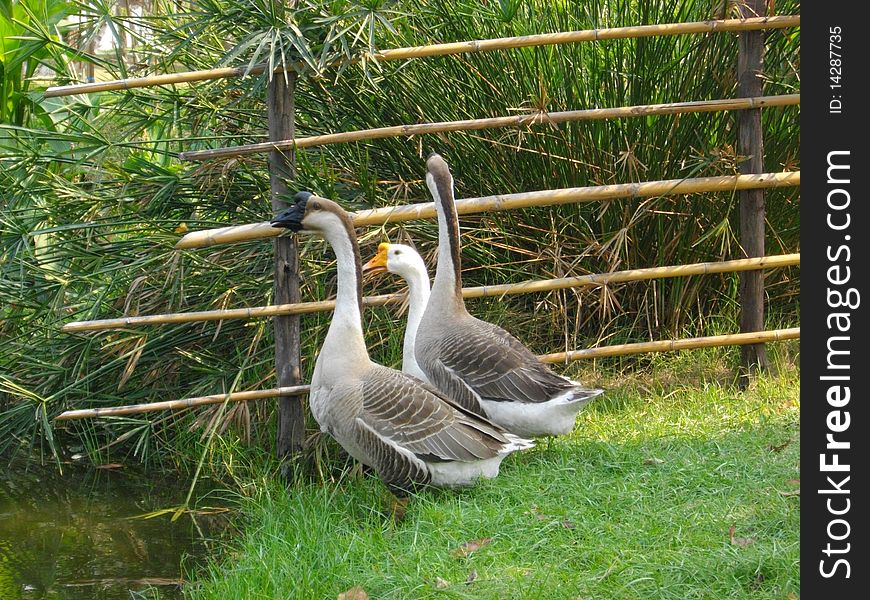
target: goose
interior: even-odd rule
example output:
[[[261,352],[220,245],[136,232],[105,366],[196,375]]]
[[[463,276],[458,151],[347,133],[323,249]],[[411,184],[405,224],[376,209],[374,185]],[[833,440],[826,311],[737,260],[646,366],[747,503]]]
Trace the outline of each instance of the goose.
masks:
[[[353,458],[371,467],[396,497],[406,499],[410,490],[419,485],[439,487],[464,487],[474,484],[480,477],[491,478],[497,476],[501,461],[510,453],[533,446],[533,442],[512,434],[453,403],[432,387],[402,372],[382,366],[370,360],[363,336],[362,321],[361,263],[358,245],[352,223],[346,212],[335,202],[299,191],[292,206],[271,220],[271,225],[297,232],[303,229],[319,234],[330,244],[336,256],[338,276],[335,312],[315,364],[309,397],[310,409],[322,430],[334,437]]]
[[[588,388],[579,383],[556,374],[515,337],[500,327],[472,316],[467,312],[462,295],[459,225],[453,190],[453,179],[447,164],[440,155],[433,153],[427,160],[426,182],[434,200],[438,222],[438,250],[436,272],[429,299],[416,332],[415,359],[433,386],[464,407],[523,437],[563,435],[573,430],[577,413],[593,398],[604,390]]]
[[[403,343],[402,371],[416,377],[429,384],[427,377],[417,363],[414,353],[416,333],[430,294],[430,283],[427,268],[422,258],[414,248],[403,244],[391,243],[380,243],[377,254],[362,267],[363,272],[380,273],[387,271],[399,275],[408,284],[408,310],[407,321]]]

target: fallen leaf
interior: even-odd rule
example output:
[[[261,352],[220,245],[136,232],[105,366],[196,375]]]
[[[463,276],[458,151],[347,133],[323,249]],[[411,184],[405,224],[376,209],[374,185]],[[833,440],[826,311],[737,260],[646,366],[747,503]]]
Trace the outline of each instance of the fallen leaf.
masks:
[[[346,591],[338,594],[337,600],[369,600],[369,596],[363,588],[359,586],[354,586]]]
[[[543,521],[547,519],[546,515],[542,514],[540,508],[536,505],[532,504],[529,511],[525,511],[524,514],[531,514],[536,516],[539,521]]]
[[[800,488],[798,488],[798,489],[790,491],[778,491],[779,494],[784,497],[796,496],[800,496]]]
[[[791,592],[787,594],[786,597],[789,600],[797,600],[798,596],[796,593],[792,592]]]
[[[436,577],[436,582],[435,587],[438,589],[445,589],[449,587],[451,585],[450,582],[440,577]]]
[[[478,575],[476,571],[477,570],[472,570],[466,579],[465,584],[468,585],[472,583],[476,579]]]
[[[732,525],[729,529],[729,533],[730,543],[741,547],[745,547],[752,544],[755,540],[752,538],[735,537],[736,526]]]
[[[571,521],[567,519],[566,519],[562,521],[562,526],[567,529],[572,529],[576,528],[576,525]]]
[[[763,574],[759,572],[755,578],[751,586],[753,588],[752,589],[756,590],[760,588],[765,579]]]
[[[402,522],[406,515],[409,502],[409,498],[401,498],[403,499],[395,498],[391,504],[390,509],[392,519],[397,524]]]
[[[773,451],[774,452],[780,452],[790,444],[792,440],[788,439],[782,443],[778,445],[770,445],[768,446],[769,450]]]
[[[119,463],[110,463],[106,464],[103,464],[95,466],[96,469],[102,469],[107,470],[114,469],[123,468],[124,465]]]
[[[661,459],[655,457],[651,457],[644,460],[644,464],[649,465],[659,465],[664,464],[665,461]]]
[[[800,479],[789,479],[785,481],[787,482],[786,483],[794,485],[800,485]]]
[[[466,542],[462,544],[458,547],[451,551],[451,555],[457,557],[465,557],[494,541],[492,537],[486,537]]]
[[[175,228],[174,233],[178,234],[182,234],[186,233],[189,229],[188,225],[186,223],[182,222]]]

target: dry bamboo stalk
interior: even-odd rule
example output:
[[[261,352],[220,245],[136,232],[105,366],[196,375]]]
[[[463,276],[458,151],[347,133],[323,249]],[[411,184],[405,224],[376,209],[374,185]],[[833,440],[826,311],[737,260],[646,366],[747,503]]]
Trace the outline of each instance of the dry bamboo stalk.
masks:
[[[262,318],[290,314],[307,314],[334,310],[335,300],[327,300],[275,305],[250,308],[190,312],[126,317],[110,319],[71,322],[63,326],[62,331],[69,332],[91,331],[148,325],[240,319]],[[380,306],[392,302],[398,302],[404,299],[404,294],[388,294],[363,298],[363,303],[367,306]]]
[[[716,20],[682,23],[649,25],[543,34],[392,49],[377,52],[371,57],[379,61],[386,61],[481,52],[506,49],[592,41],[715,32],[728,32],[795,27],[800,25],[800,15],[783,15],[759,18]],[[45,97],[52,97],[201,81],[260,74],[267,70],[266,65],[260,64],[249,69],[241,67],[182,72],[102,82],[49,87],[45,93]]]
[[[540,361],[547,363],[562,363],[582,359],[618,356],[641,353],[673,351],[718,346],[743,345],[796,339],[800,338],[800,328],[794,328],[703,337],[624,344],[555,353],[539,356]]]
[[[709,262],[628,270],[572,277],[542,280],[533,280],[512,284],[463,288],[462,293],[464,298],[498,297],[509,295],[565,289],[583,286],[604,285],[661,278],[777,268],[800,264],[800,253],[755,258]],[[64,332],[93,331],[146,325],[266,317],[282,314],[304,314],[334,310],[335,302],[331,300],[248,308],[127,317],[112,319],[70,322],[63,327]],[[405,293],[364,297],[363,301],[366,306],[379,306],[404,300]]]
[[[69,420],[108,416],[116,416],[142,413],[163,410],[177,410],[213,404],[220,404],[226,401],[231,402],[241,402],[272,397],[301,395],[308,392],[310,388],[307,384],[298,386],[275,388],[276,389],[245,391],[182,399],[178,400],[113,407],[74,410],[66,411],[57,416],[54,420]]]
[[[557,363],[585,359],[629,355],[638,353],[672,351],[718,346],[739,345],[795,339],[800,338],[800,327],[775,330],[715,336],[625,344],[556,353],[539,356],[540,361],[547,363]],[[55,420],[65,420],[80,419],[103,416],[114,416],[143,413],[160,410],[189,408],[210,404],[217,404],[226,401],[244,401],[284,395],[296,395],[308,392],[311,386],[302,385],[289,388],[241,392],[229,394],[229,399],[226,394],[146,404],[65,411],[56,417]]]
[[[460,215],[491,211],[499,211],[536,206],[543,206],[624,198],[633,198],[706,192],[731,192],[744,189],[796,186],[800,184],[800,171],[750,175],[706,177],[652,181],[629,184],[619,184],[527,192],[457,200],[456,207]],[[273,227],[267,222],[189,232],[174,245],[176,249],[198,248],[227,243],[231,243],[273,237],[281,234],[285,230]],[[360,211],[352,214],[354,225],[358,227],[435,218],[434,204],[429,202]]]
[[[477,130],[507,127],[521,127],[536,124],[556,124],[568,122],[672,114],[752,109],[800,104],[800,94],[785,95],[672,103],[578,110],[546,113],[540,112],[509,116],[433,123],[409,124],[275,141],[206,150],[183,152],[178,155],[180,160],[203,160],[234,157],[280,150],[298,149],[331,144],[436,133]]]
[[[714,20],[680,23],[658,24],[539,34],[522,36],[450,43],[385,50],[376,54],[375,59],[383,61],[484,52],[507,49],[606,40],[717,32],[729,32],[795,27],[800,25],[800,15],[783,15],[777,16],[757,18]]]

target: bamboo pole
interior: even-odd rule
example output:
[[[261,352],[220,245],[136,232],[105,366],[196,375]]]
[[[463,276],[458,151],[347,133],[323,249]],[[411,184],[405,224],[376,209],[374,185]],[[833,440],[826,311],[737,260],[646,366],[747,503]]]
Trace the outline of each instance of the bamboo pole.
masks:
[[[70,420],[109,416],[118,416],[143,413],[164,410],[179,410],[226,402],[243,402],[272,397],[297,396],[308,392],[310,388],[307,384],[289,387],[281,387],[273,389],[236,392],[228,394],[219,394],[176,400],[123,406],[73,410],[66,411],[57,416],[54,420]]]
[[[585,286],[604,285],[662,278],[744,271],[758,269],[768,269],[800,265],[800,253],[795,253],[748,259],[706,262],[682,265],[654,267],[572,277],[528,281],[512,284],[463,288],[462,292],[463,298],[480,298],[549,291]],[[233,309],[152,315],[72,322],[63,326],[63,331],[70,332],[94,331],[148,325],[268,317],[280,314],[306,314],[334,310],[335,301],[329,300],[239,309]],[[403,293],[363,297],[364,306],[380,306],[403,301],[407,295]]]
[[[276,378],[278,387],[291,387],[301,384],[301,355],[300,316],[290,314],[278,314],[272,318],[275,349]],[[295,132],[294,94],[296,86],[296,72],[290,72],[270,79],[267,92],[267,108],[269,140],[293,139]],[[278,402],[277,413],[276,452],[281,464],[282,475],[288,476],[291,458],[303,451],[305,417],[301,400],[295,397],[281,397]],[[299,282],[298,239],[293,236],[282,236],[273,239],[273,296],[278,304],[301,302]],[[286,198],[290,196],[287,181],[295,179],[295,150],[285,152],[271,150],[269,157],[269,173],[272,211],[275,215],[287,208]]]
[[[447,132],[480,130],[507,127],[520,127],[541,124],[551,125],[569,122],[597,120],[617,118],[737,110],[756,109],[800,104],[800,94],[668,103],[554,112],[548,113],[540,112],[508,116],[433,123],[409,124],[313,136],[289,140],[273,141],[231,147],[183,152],[178,157],[182,160],[206,160],[242,156],[279,150],[299,149],[332,144]]]
[[[577,360],[629,355],[641,353],[673,351],[719,346],[739,345],[799,339],[800,335],[800,327],[776,330],[702,337],[624,344],[548,354],[537,357],[544,363],[564,363]],[[143,413],[160,410],[175,410],[230,401],[245,401],[285,395],[299,395],[310,391],[309,385],[302,385],[291,388],[241,392],[146,404],[65,411],[53,420],[65,420],[80,419],[104,416],[114,416]]]
[[[800,185],[800,171],[751,175],[721,176],[665,180],[527,192],[456,200],[457,213],[463,215],[491,211],[499,211],[536,206],[544,206],[625,198],[634,198],[707,192],[731,192],[743,189],[795,186]],[[234,243],[278,236],[284,231],[265,222],[189,232],[174,245],[176,249],[200,248],[219,244]],[[350,214],[356,227],[435,218],[434,204],[429,202],[366,210]]]
[[[482,52],[518,48],[593,41],[716,32],[729,32],[796,27],[800,25],[800,15],[782,15],[761,18],[717,20],[611,28],[542,34],[391,49],[376,52],[371,58],[378,61],[387,61]],[[267,71],[267,65],[261,64],[250,68],[232,67],[156,75],[103,82],[49,87],[45,93],[45,97],[53,97],[202,81],[261,74]],[[291,68],[298,69],[302,67],[294,64]]]
[[[800,335],[800,328],[789,328],[776,330],[752,332],[714,336],[624,344],[555,353],[539,356],[540,361],[547,363],[562,363],[582,359],[618,356],[641,353],[673,351],[719,346],[741,345],[798,339]]]
[[[765,198],[764,189],[740,190],[740,243],[743,257],[765,256]],[[739,94],[744,95],[759,95],[763,93],[763,78],[764,34],[759,32],[741,32],[739,37],[737,77]],[[742,111],[738,116],[738,154],[747,158],[738,165],[741,175],[764,172],[764,144],[760,109]],[[740,331],[756,331],[764,327],[764,281],[760,273],[741,273],[739,289],[740,313]],[[770,362],[763,344],[754,344],[741,347],[741,385],[747,386],[752,371],[769,369]],[[748,0],[740,5],[742,14],[756,16],[766,13],[767,0]]]

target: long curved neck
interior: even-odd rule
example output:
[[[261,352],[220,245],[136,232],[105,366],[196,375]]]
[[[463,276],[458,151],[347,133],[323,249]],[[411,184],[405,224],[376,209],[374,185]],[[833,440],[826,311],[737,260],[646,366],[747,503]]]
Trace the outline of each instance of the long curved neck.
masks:
[[[349,367],[368,364],[369,359],[362,330],[362,275],[361,262],[357,240],[351,222],[337,215],[322,231],[323,236],[331,246],[336,256],[337,268],[337,286],[336,305],[333,317],[319,356],[325,360],[336,358]]]
[[[438,257],[435,278],[432,289],[432,295],[440,305],[450,305],[464,308],[461,291],[462,290],[459,226],[458,215],[455,206],[452,185],[452,180],[441,177],[432,178],[430,188],[434,200],[438,222]]]
[[[407,322],[403,345],[403,371],[414,374],[412,371],[416,370],[416,363],[414,351],[417,330],[426,308],[430,294],[430,284],[427,272],[416,270],[405,278],[409,288],[409,304]]]

